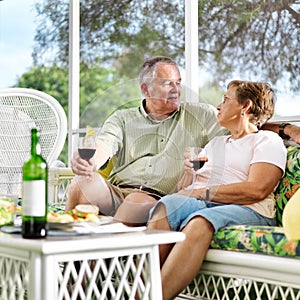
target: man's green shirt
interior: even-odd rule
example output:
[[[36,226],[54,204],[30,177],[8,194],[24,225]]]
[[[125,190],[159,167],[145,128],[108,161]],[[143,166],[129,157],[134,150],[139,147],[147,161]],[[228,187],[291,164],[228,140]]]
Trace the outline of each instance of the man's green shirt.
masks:
[[[117,111],[107,119],[97,137],[97,141],[110,157],[116,157],[113,169],[108,178],[111,183],[115,185],[127,185],[144,186],[155,190],[163,194],[168,194],[177,191],[177,184],[183,173],[183,156],[186,147],[194,146],[203,147],[215,136],[226,134],[226,130],[218,125],[216,119],[216,109],[210,104],[186,102],[181,105],[179,109],[166,119],[162,121],[152,120],[145,111],[142,104],[138,107],[120,110]]]

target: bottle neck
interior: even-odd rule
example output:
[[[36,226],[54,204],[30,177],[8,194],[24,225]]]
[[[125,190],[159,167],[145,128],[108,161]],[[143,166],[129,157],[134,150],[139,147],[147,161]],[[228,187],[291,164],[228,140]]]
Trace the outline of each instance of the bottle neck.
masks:
[[[41,153],[41,147],[39,141],[39,137],[38,132],[36,128],[33,128],[31,132],[31,155],[33,156],[42,154]]]

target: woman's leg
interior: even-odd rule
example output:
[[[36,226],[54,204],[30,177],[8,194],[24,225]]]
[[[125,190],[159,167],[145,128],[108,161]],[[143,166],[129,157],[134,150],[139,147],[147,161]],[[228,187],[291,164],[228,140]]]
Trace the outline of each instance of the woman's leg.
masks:
[[[214,233],[214,229],[210,222],[203,218],[198,216],[196,216],[188,222],[183,231],[187,235],[184,241],[179,243],[173,244],[162,245],[159,247],[161,267],[163,298],[165,300],[172,299],[177,295],[191,282],[198,272],[201,266],[211,242]],[[167,219],[165,206],[161,203],[155,210],[154,214],[148,224],[148,229],[152,229],[171,230]]]
[[[164,300],[171,299],[180,293],[193,279],[197,274],[201,266],[211,242],[214,232],[220,228],[226,226],[238,224],[265,225],[269,224],[272,220],[265,218],[249,208],[237,205],[217,205],[211,204],[207,207],[203,202],[196,199],[171,195],[163,197],[155,209],[149,222],[148,229],[159,229],[176,231],[183,227],[182,231],[187,235],[185,240],[174,245],[164,245],[160,246],[161,271],[163,295]]]
[[[175,244],[164,263],[161,270],[162,281],[163,299],[165,300],[172,299],[182,291],[193,279],[199,271],[208,249],[210,245],[214,233],[214,229],[210,222],[201,217],[195,217],[189,222],[183,230],[186,235],[186,239],[182,242]]]
[[[164,205],[160,203],[155,210],[155,212],[152,217],[147,226],[147,228],[153,230],[157,229],[162,230],[171,231],[166,214],[166,210]],[[174,245],[175,244],[164,244],[159,246],[159,248],[160,266],[162,267],[169,253]]]

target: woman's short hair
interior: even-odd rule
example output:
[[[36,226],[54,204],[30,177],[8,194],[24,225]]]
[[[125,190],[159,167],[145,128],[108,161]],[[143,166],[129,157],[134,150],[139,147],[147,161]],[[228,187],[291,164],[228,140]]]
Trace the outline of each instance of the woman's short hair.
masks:
[[[236,87],[236,93],[237,99],[240,104],[244,104],[249,98],[252,103],[250,108],[250,112],[251,116],[250,120],[259,127],[262,125],[273,116],[276,99],[274,91],[269,83],[265,82],[257,82],[237,80],[233,80],[227,85],[227,89],[230,87]]]

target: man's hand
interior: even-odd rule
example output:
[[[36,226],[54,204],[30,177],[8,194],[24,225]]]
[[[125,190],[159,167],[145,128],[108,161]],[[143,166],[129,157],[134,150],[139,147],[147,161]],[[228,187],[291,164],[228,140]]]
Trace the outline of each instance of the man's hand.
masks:
[[[295,143],[300,144],[300,127],[295,125],[289,124],[284,127],[284,134],[289,136]],[[279,125],[281,124],[272,123],[266,122],[268,123],[263,124],[261,128],[261,129],[265,130],[269,130],[277,133],[278,135],[279,131]]]
[[[93,161],[93,159],[87,160],[81,158],[78,152],[75,152],[73,157],[71,161],[71,167],[74,174],[82,176],[88,176],[86,177],[92,176],[93,172],[96,170],[96,166]]]
[[[287,125],[285,128],[285,134],[289,135],[293,141],[297,143],[298,144],[300,144],[300,127],[295,125]]]

